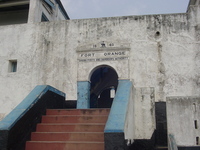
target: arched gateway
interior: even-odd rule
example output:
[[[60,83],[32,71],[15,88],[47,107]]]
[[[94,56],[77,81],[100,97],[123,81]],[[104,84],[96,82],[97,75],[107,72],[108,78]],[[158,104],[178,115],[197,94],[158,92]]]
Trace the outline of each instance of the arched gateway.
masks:
[[[78,63],[77,70],[77,108],[81,109],[96,108],[110,108],[117,89],[118,84],[118,80],[130,79],[129,66],[129,57],[130,47],[129,43],[125,43],[119,42],[114,43],[111,41],[105,41],[98,43],[88,43],[77,48],[77,59]]]
[[[115,70],[111,67],[107,65],[102,65],[93,69],[90,75],[90,83],[91,81],[90,90],[90,108],[110,108],[112,104],[112,102],[114,98],[115,92],[117,88],[118,84],[118,76]]]

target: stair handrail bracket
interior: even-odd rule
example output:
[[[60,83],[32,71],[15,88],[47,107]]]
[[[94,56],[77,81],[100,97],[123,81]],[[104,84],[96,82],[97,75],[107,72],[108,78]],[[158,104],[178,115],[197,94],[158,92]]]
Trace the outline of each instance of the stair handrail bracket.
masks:
[[[48,85],[39,85],[34,88],[22,102],[18,105],[1,121],[0,122],[0,149],[2,150],[15,149],[23,149],[24,146],[25,148],[25,143],[27,139],[29,139],[31,133],[35,128],[37,123],[40,122],[41,118],[45,113],[46,109],[51,108],[64,108],[65,102],[65,93],[62,92]]]
[[[119,82],[117,90],[110,112],[104,131],[105,137],[105,150],[109,150],[114,148],[115,147],[124,148],[126,149],[128,143],[131,142],[130,145],[133,141],[134,137],[134,109],[133,94],[132,96],[133,89],[132,82],[129,80],[119,80]]]

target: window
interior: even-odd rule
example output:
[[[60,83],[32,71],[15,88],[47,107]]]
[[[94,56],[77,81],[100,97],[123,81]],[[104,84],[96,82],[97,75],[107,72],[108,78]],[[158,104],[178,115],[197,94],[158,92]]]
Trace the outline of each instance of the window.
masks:
[[[199,145],[199,137],[196,137],[196,145]]]
[[[55,7],[53,2],[50,0],[44,0],[44,2],[50,6],[52,8],[54,8]]]
[[[54,4],[48,0],[43,0],[42,3],[42,4],[49,14],[53,14],[53,12]]]
[[[9,72],[17,72],[17,60],[9,60]]]
[[[198,128],[197,120],[194,120],[194,123],[195,129],[199,129]]]
[[[41,21],[44,22],[45,22],[49,21],[45,14],[43,12],[42,14]]]

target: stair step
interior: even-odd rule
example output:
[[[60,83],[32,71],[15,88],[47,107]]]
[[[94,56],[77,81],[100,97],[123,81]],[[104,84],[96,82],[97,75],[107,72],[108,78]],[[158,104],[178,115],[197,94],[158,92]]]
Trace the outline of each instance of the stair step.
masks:
[[[110,109],[47,109],[46,114],[47,115],[108,115],[110,111]]]
[[[40,123],[42,124],[38,124],[37,127],[36,131],[39,132],[103,132],[104,130],[105,124],[96,123],[95,125],[94,123],[88,124],[48,124]]]
[[[66,133],[62,132],[63,133],[57,132],[33,132],[31,135],[31,140],[34,141],[83,141],[100,142],[104,142],[104,134],[103,132],[101,133],[92,132],[90,133],[71,132]]]
[[[31,141],[26,143],[26,150],[104,150],[104,142],[41,142]]]
[[[158,146],[154,149],[157,150],[168,150],[168,147],[166,146]]]
[[[36,131],[31,134],[31,141],[26,142],[26,150],[104,150],[104,131],[105,125],[109,115],[110,109],[56,109],[58,110],[51,109],[46,110],[46,116],[42,116],[42,123],[37,124]]]
[[[42,119],[42,123],[106,123],[108,116],[104,115],[105,116],[87,116],[89,115],[85,116],[76,116],[78,115],[74,116],[68,115],[69,116],[64,115],[66,116],[61,115],[57,116],[58,115],[49,115],[47,116],[43,116]]]

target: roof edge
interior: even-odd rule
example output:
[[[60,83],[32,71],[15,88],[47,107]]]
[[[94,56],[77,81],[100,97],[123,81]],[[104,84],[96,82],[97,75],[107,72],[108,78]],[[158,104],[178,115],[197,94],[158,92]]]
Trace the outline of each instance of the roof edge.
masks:
[[[60,0],[55,0],[59,6],[60,9],[66,19],[66,20],[70,20],[70,19],[67,13]]]

